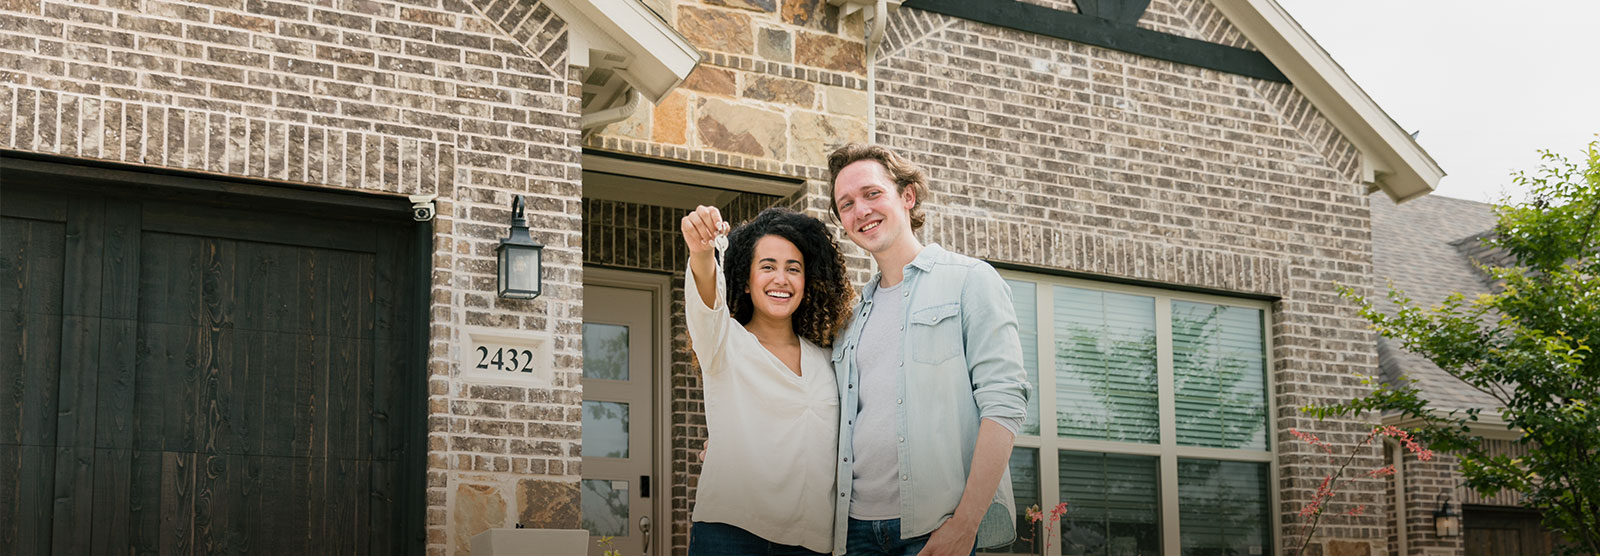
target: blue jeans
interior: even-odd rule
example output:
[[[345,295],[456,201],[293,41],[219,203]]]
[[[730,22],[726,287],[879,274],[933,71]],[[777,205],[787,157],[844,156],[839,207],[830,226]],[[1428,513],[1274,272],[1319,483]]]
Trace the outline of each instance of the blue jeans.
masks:
[[[909,539],[901,539],[900,519],[874,520],[859,520],[851,517],[848,522],[848,534],[846,550],[846,556],[914,556],[923,549],[931,537],[931,533]]]
[[[771,542],[735,526],[722,523],[696,521],[691,524],[688,552],[690,556],[828,556],[824,553],[814,552],[799,546],[782,545]]]

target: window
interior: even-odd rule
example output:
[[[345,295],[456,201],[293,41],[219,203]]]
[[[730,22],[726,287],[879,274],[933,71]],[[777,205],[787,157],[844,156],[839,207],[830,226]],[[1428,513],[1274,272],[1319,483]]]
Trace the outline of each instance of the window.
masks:
[[[989,552],[1024,554],[1122,556],[1165,554],[1202,555],[1224,554],[1259,555],[1272,553],[1274,525],[1269,409],[1271,403],[1265,330],[1269,305],[1263,302],[1004,271],[1017,311],[1027,373],[1036,391],[1009,465],[1018,509],[1019,542]],[[1036,504],[1046,512],[1062,501],[1069,507],[1047,544],[1040,525],[1028,530],[1025,509]]]

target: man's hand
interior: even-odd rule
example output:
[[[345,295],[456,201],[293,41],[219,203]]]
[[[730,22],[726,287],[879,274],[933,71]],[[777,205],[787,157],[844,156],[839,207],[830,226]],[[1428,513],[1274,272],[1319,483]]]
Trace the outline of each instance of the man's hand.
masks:
[[[918,556],[968,556],[973,552],[977,530],[976,524],[968,525],[953,518],[948,520],[932,533],[926,545],[919,551]]]

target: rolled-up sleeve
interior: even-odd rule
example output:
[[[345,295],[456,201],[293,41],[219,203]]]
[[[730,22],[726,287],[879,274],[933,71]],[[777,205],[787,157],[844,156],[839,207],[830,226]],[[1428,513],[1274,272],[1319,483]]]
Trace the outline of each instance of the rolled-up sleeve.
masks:
[[[1025,420],[1027,404],[1032,388],[1027,379],[1023,361],[1017,319],[1007,284],[993,267],[983,262],[972,268],[962,288],[962,321],[969,372],[980,417]]]

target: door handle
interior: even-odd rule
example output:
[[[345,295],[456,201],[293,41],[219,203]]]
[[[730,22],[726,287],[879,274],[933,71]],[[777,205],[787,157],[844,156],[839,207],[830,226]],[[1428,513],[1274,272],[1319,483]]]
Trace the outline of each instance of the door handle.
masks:
[[[651,525],[651,519],[647,516],[641,516],[639,520],[639,527],[643,540],[643,556],[649,556],[652,542]]]

